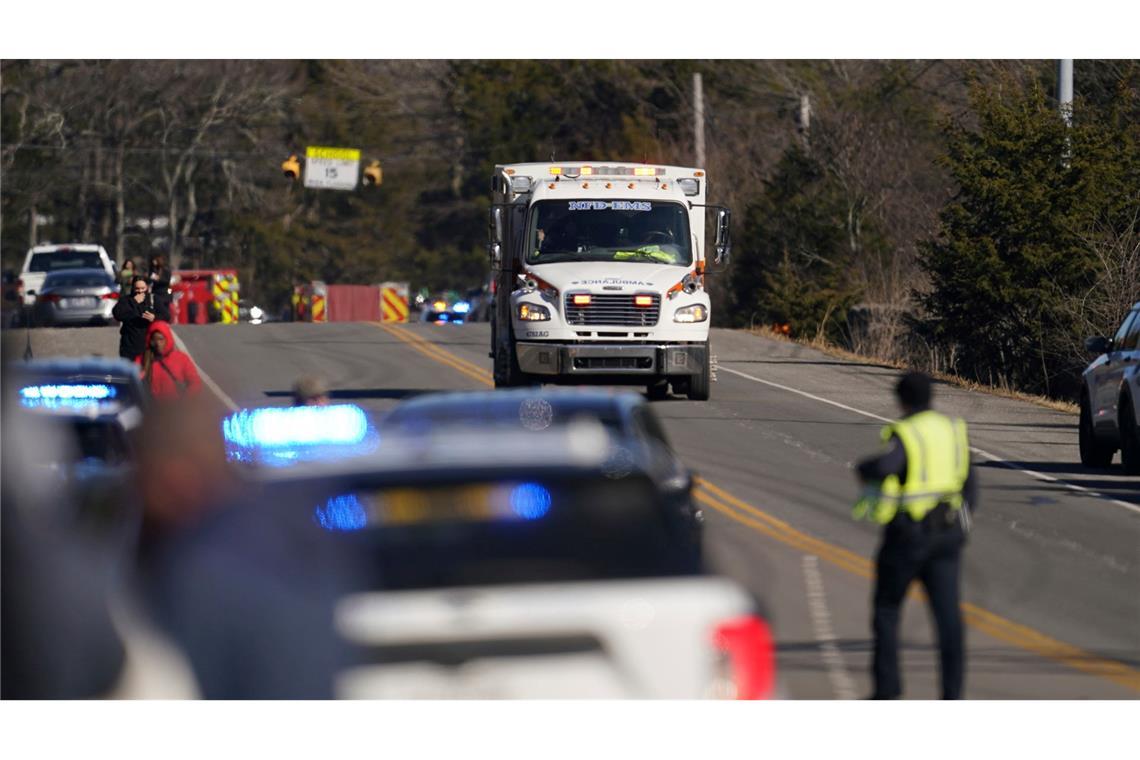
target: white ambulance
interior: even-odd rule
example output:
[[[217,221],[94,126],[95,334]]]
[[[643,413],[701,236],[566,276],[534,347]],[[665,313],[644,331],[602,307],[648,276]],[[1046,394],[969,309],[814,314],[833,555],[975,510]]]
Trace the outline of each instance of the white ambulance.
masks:
[[[496,388],[539,383],[645,385],[650,398],[664,398],[671,390],[695,400],[708,400],[712,371],[709,347],[710,301],[704,282],[712,267],[722,266],[730,255],[730,211],[724,207],[706,205],[707,176],[701,169],[628,163],[559,162],[500,165],[494,170],[489,249],[497,297],[491,327]],[[705,214],[716,211],[715,241],[711,261],[705,249]]]

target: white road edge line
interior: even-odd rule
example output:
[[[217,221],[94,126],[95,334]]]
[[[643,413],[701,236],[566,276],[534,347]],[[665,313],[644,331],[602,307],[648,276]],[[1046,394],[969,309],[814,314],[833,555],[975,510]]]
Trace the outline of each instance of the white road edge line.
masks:
[[[831,615],[827,604],[818,557],[814,555],[804,555],[802,560],[809,610],[812,621],[813,631],[829,676],[835,696],[840,699],[856,699],[856,688],[854,682],[847,670],[841,652],[836,644],[837,638],[833,629]]]
[[[239,410],[239,407],[216,383],[202,368],[200,364],[193,358],[182,339],[173,331],[173,325],[171,331],[174,336],[177,348],[187,354],[190,358],[197,370],[202,380],[220,400],[228,406],[230,410],[235,412]]]
[[[1140,507],[1114,498],[1108,495],[1047,475],[1031,470],[1016,467],[998,456],[976,447],[971,447],[971,451],[996,464],[1042,481],[1059,484],[1070,490],[1086,495],[1097,497],[1111,504],[1122,507],[1140,515]],[[860,415],[888,423],[893,420],[828,399],[807,392],[758,377],[720,365],[719,369],[746,379],[783,390]]]

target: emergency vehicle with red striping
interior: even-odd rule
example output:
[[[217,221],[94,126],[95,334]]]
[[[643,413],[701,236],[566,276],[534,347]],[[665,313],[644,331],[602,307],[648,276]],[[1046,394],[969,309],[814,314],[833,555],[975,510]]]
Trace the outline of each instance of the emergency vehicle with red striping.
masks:
[[[713,359],[709,350],[710,302],[705,281],[713,265],[722,266],[730,255],[730,212],[726,207],[706,205],[707,176],[701,169],[630,163],[559,162],[497,165],[492,180],[494,199],[490,212],[489,252],[497,296],[492,319],[492,348],[496,387],[546,383],[645,385],[651,398],[664,398],[671,390],[695,400],[709,399]],[[705,216],[715,210],[715,239],[711,258],[706,250]]]

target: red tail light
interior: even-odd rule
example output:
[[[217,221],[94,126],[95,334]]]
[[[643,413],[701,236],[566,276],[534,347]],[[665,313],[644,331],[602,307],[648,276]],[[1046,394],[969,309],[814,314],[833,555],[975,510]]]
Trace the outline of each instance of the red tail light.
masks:
[[[111,292],[100,296],[101,300],[117,300],[120,295],[116,292]]]
[[[51,303],[58,303],[61,299],[60,295],[54,294],[42,294],[37,297],[38,302]]]
[[[771,698],[775,684],[775,661],[773,643],[769,627],[760,617],[746,616],[727,621],[716,628],[714,634],[714,645],[726,656],[736,689],[735,698],[749,700]]]

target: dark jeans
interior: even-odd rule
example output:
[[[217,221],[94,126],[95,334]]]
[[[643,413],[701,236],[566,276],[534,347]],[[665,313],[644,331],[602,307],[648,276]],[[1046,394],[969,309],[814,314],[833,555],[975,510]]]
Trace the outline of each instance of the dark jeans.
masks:
[[[928,596],[937,630],[940,653],[942,699],[959,699],[962,693],[965,663],[962,621],[959,606],[960,553],[965,539],[958,525],[933,529],[900,514],[886,527],[877,560],[873,623],[874,639],[874,698],[891,699],[902,695],[902,685],[899,671],[898,636],[901,606],[911,582],[917,577],[922,583]]]

